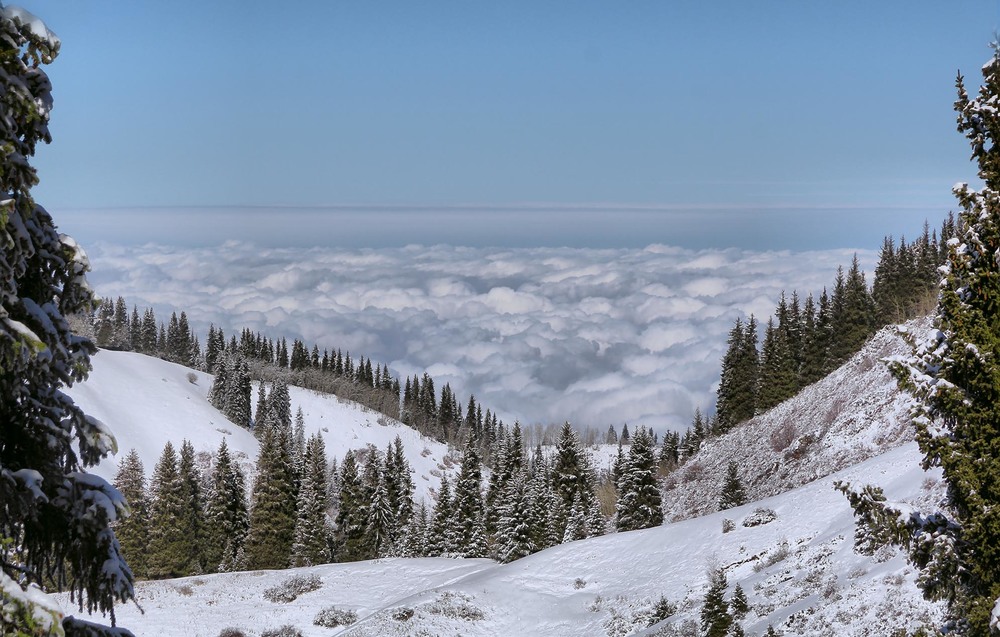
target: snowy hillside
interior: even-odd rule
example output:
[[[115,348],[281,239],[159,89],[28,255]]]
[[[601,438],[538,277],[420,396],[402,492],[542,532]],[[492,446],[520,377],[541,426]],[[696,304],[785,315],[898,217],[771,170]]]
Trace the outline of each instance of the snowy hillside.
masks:
[[[916,446],[911,443],[832,476],[755,504],[652,529],[612,535],[560,545],[504,566],[484,560],[392,559],[291,570],[220,574],[138,584],[136,593],[146,615],[129,605],[117,610],[119,623],[145,635],[215,637],[226,627],[239,627],[249,636],[290,623],[307,636],[462,635],[620,636],[690,634],[691,622],[698,621],[710,566],[724,566],[732,590],[738,581],[747,594],[752,608],[742,623],[749,634],[762,634],[770,623],[785,635],[882,635],[940,617],[942,608],[924,601],[913,583],[914,573],[897,553],[886,549],[869,558],[853,552],[854,520],[845,498],[831,487],[834,479],[882,484],[890,499],[924,503],[941,497],[937,477],[920,471]],[[285,604],[266,600],[264,592],[296,575],[318,575],[319,588]],[[315,626],[312,618],[331,606],[356,613],[359,620],[346,629]],[[662,595],[677,606],[677,614],[649,628],[648,611]],[[759,506],[774,510],[776,520],[748,528],[741,524]],[[736,528],[723,534],[723,518],[733,519]]]
[[[233,455],[240,459],[250,474],[258,452],[258,442],[249,431],[230,422],[208,402],[207,395],[212,383],[211,375],[138,353],[101,350],[92,358],[93,369],[87,381],[76,385],[68,392],[87,413],[105,422],[116,436],[119,448],[118,456],[106,460],[92,471],[111,480],[117,471],[117,463],[131,447],[137,449],[149,477],[166,441],[179,445],[182,439],[190,440],[198,453],[214,454],[224,436]],[[362,448],[371,443],[383,452],[398,434],[401,439],[413,473],[416,499],[427,498],[431,489],[438,489],[441,474],[453,465],[445,445],[423,436],[411,428],[352,402],[296,387],[289,387],[292,409],[302,408],[307,435],[320,430],[326,442],[327,456],[341,460],[347,450]],[[258,386],[254,383],[254,398]]]
[[[881,359],[910,351],[894,325],[878,332],[859,352],[827,377],[804,389],[796,396],[739,426],[723,436],[707,441],[695,456],[667,479],[664,506],[666,520],[679,520],[716,511],[728,462],[735,460],[739,466],[739,474],[750,501],[781,493],[873,457],[912,439],[913,433],[907,421],[907,398],[899,389]],[[925,320],[909,324],[913,330],[930,329]]]

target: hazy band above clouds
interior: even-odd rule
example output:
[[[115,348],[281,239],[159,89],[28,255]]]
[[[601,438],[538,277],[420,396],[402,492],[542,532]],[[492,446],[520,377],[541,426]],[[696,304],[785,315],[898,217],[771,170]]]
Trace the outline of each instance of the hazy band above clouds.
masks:
[[[89,278],[100,296],[124,296],[129,305],[153,306],[162,321],[173,311],[185,310],[202,343],[210,321],[225,329],[227,336],[246,326],[272,337],[299,338],[323,348],[339,348],[386,363],[400,378],[429,371],[439,388],[448,381],[464,403],[472,392],[483,405],[526,424],[571,421],[580,425],[645,424],[659,429],[687,427],[695,407],[711,410],[727,333],[736,317],[754,313],[765,323],[782,290],[817,293],[832,282],[838,265],[849,266],[854,250],[759,252],[735,249],[694,250],[654,245],[641,249],[531,248],[504,249],[438,246],[351,250],[263,248],[237,241],[216,246],[193,248],[92,244],[89,249],[93,270]],[[870,278],[876,254],[864,251],[858,255]]]

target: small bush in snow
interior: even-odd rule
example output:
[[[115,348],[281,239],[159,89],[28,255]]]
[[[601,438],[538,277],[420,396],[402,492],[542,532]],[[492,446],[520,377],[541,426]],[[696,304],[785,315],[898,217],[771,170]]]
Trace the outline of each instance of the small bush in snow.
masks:
[[[584,588],[586,585],[586,581],[581,578],[577,578],[574,582],[574,589],[578,590]]]
[[[187,379],[189,383],[193,384],[197,384],[197,379],[198,381],[197,375],[193,372],[188,372],[186,376]]]
[[[415,613],[413,609],[408,607],[400,607],[392,611],[392,619],[396,620],[401,622],[408,621],[413,617]]]
[[[301,594],[317,590],[323,585],[318,575],[313,574],[306,576],[295,576],[286,580],[279,585],[265,590],[263,594],[266,600],[276,603],[288,603],[293,601]]]
[[[313,620],[314,625],[332,628],[349,625],[355,623],[358,619],[356,612],[349,610],[343,610],[332,606],[320,611]]]
[[[677,612],[677,606],[669,601],[665,596],[661,596],[654,604],[648,620],[648,626],[651,626],[672,616]]]
[[[790,549],[787,542],[782,544],[777,548],[762,559],[755,563],[753,567],[754,572],[759,572],[784,560],[790,555]]]
[[[302,637],[302,631],[291,625],[287,624],[278,628],[265,630],[261,633],[261,637]]]
[[[757,508],[743,520],[742,525],[745,527],[752,527],[767,524],[777,519],[777,515],[774,510],[767,508]]]
[[[440,615],[451,618],[456,618],[471,621],[476,621],[485,619],[485,615],[483,611],[469,603],[472,598],[460,593],[444,592],[441,596],[426,608],[432,614]]]
[[[723,519],[722,524],[722,531],[724,534],[730,532],[735,529],[735,522],[730,519]]]
[[[223,629],[220,632],[218,637],[246,637],[246,634],[240,629],[233,627],[228,627]]]

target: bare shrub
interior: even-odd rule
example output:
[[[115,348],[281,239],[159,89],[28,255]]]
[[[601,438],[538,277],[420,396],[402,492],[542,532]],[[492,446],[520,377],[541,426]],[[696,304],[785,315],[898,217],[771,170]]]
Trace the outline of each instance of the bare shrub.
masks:
[[[266,600],[276,603],[288,603],[293,601],[300,595],[309,592],[317,590],[322,587],[322,581],[318,575],[312,574],[307,576],[300,575],[291,577],[283,582],[279,585],[265,590],[263,595]]]
[[[189,383],[197,385],[198,376],[193,372],[188,372],[186,375],[186,379],[187,379]]]
[[[753,568],[754,572],[759,572],[774,565],[783,561],[788,558],[791,552],[788,544],[786,541],[758,562],[754,564]]]
[[[408,621],[413,617],[415,613],[413,609],[408,607],[400,607],[392,611],[392,619],[403,622]]]
[[[189,596],[193,595],[193,590],[191,584],[182,584],[184,585],[175,586],[175,590],[182,595]]]
[[[723,534],[731,532],[735,529],[735,522],[730,519],[723,519],[722,524],[722,532]]]
[[[240,629],[233,627],[229,627],[222,629],[217,637],[246,637],[246,634]]]
[[[343,610],[332,606],[320,611],[313,620],[313,624],[329,628],[335,628],[341,626],[346,626],[355,623],[358,619],[357,612],[350,610]]]
[[[279,628],[267,629],[261,633],[261,637],[302,637],[302,633],[301,630],[287,623]]]
[[[777,453],[783,451],[787,448],[794,442],[797,432],[795,425],[790,421],[786,421],[772,432],[769,438],[770,448]]]
[[[469,621],[477,621],[485,619],[485,615],[482,610],[471,604],[471,598],[463,594],[446,591],[439,596],[434,602],[427,606],[427,610],[432,614]]]
[[[586,581],[581,578],[576,578],[573,584],[574,589],[578,589],[576,590],[583,589],[586,585]]]
[[[696,481],[703,477],[706,471],[704,465],[701,463],[696,461],[687,464],[685,467],[682,478],[684,482],[691,482]]]
[[[777,519],[777,514],[773,509],[765,508],[756,508],[753,512],[744,519],[742,523],[743,527],[752,527],[767,524]]]

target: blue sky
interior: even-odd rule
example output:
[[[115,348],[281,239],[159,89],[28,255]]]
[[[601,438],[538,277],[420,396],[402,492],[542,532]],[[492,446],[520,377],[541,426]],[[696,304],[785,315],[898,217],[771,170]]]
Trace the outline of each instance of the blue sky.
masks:
[[[308,213],[331,236],[345,211],[371,212],[370,206],[449,208],[463,229],[451,243],[504,243],[501,232],[482,221],[499,207],[518,211],[493,223],[509,229],[544,216],[548,230],[523,241],[570,245],[721,244],[759,248],[855,246],[875,248],[883,233],[914,234],[926,216],[935,224],[952,205],[951,184],[974,177],[965,142],[955,130],[951,107],[958,68],[976,85],[999,15],[996,1],[918,2],[332,2],[141,2],[104,0],[60,3],[23,2],[63,39],[63,51],[49,71],[54,85],[53,145],[39,150],[37,199],[55,212],[83,209],[123,209],[117,226],[141,239],[145,224],[130,211],[157,206],[164,217],[200,222],[182,227],[225,238],[211,207],[299,208],[285,218],[302,222],[301,207],[341,206],[334,213]],[[275,234],[243,228],[248,239],[266,242]],[[645,225],[621,209],[648,208]],[[64,217],[64,224],[90,232],[82,217]],[[288,244],[319,239],[314,226]],[[409,214],[414,229],[426,217]]]

